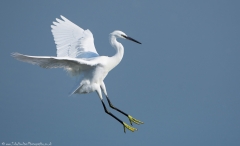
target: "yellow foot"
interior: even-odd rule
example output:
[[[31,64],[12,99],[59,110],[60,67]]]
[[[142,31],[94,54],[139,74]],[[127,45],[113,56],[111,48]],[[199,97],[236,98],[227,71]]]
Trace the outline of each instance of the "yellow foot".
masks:
[[[124,132],[125,134],[126,132],[126,128],[131,131],[133,132],[138,130],[137,129],[133,127],[132,127],[127,124],[123,122]]]
[[[141,121],[136,119],[129,115],[128,116],[129,120],[132,126],[132,122],[135,122],[133,123],[140,125],[138,124],[143,124],[143,122],[141,122]]]

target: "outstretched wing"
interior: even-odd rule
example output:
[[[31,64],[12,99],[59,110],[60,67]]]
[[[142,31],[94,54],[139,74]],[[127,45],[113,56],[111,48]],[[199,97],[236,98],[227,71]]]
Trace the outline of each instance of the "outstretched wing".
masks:
[[[94,43],[94,39],[92,34],[90,30],[84,30],[63,16],[61,16],[62,20],[61,20],[57,18],[56,19],[57,22],[53,22],[54,25],[51,25],[52,31],[51,29],[54,39],[57,49],[57,56],[59,57],[84,58],[88,58],[95,57],[99,56],[95,48]]]
[[[85,71],[94,67],[99,64],[95,61],[89,61],[77,58],[63,57],[42,56],[30,56],[17,53],[12,53],[12,56],[17,60],[29,63],[36,65],[39,65],[40,67],[47,68],[63,68],[73,75],[73,76],[76,75],[80,74],[83,71]]]

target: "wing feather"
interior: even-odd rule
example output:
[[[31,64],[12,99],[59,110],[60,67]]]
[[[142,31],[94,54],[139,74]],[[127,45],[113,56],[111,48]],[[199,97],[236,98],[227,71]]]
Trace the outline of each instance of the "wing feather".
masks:
[[[61,20],[57,18],[56,19],[57,22],[53,22],[53,25],[51,25],[52,31],[51,29],[54,39],[57,49],[57,56],[60,57],[65,57],[78,58],[76,57],[85,58],[94,57],[99,56],[95,48],[93,35],[92,34],[90,30],[84,30],[63,16],[61,16],[62,20]]]
[[[38,65],[41,67],[46,68],[63,68],[69,72],[72,76],[78,75],[82,72],[92,68],[98,65],[98,63],[93,61],[89,61],[78,58],[62,57],[44,56],[31,56],[25,55],[18,53],[12,53],[12,56],[16,59],[20,61],[26,62],[31,64]]]

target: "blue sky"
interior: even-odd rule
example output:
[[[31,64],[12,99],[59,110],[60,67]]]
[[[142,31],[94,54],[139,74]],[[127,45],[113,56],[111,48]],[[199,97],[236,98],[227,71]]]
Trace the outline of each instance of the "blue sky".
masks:
[[[0,144],[14,142],[51,143],[55,145],[144,145],[185,146],[240,145],[240,120],[239,116],[240,112],[240,64],[240,18],[239,1],[213,0],[193,1],[187,0],[179,1],[175,0],[151,1],[81,1],[0,1],[1,26],[0,31],[0,59],[1,73],[0,114],[1,118],[0,131]],[[125,48],[125,53],[122,62],[106,76],[105,82],[109,96],[114,105],[138,119],[143,121],[144,125],[133,125],[139,130],[133,133],[129,131],[125,134],[122,125],[106,114],[96,93],[67,97],[75,83],[74,78],[69,77],[66,72],[61,69],[43,69],[37,66],[17,61],[9,55],[14,52],[30,55],[41,55],[56,56],[56,49],[51,32],[50,26],[55,19],[60,17],[62,15],[83,28],[92,30],[95,40],[95,45],[99,54],[109,56],[114,55],[115,51],[110,45],[108,39],[110,33],[115,30],[121,30],[142,43],[141,45],[124,40],[119,40]],[[113,113],[127,123],[127,118],[108,107]]]

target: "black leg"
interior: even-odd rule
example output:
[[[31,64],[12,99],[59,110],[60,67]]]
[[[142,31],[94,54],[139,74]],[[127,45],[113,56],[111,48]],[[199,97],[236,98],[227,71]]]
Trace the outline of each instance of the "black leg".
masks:
[[[101,101],[104,108],[105,112],[114,118],[122,124],[123,124],[123,121],[122,121],[110,112],[108,111],[103,101]]]
[[[122,121],[110,112],[108,111],[103,101],[101,101],[104,108],[105,112],[114,118],[122,124],[124,128],[124,132],[126,133],[126,129],[125,131],[126,128],[133,132],[137,130],[136,128],[130,126]]]
[[[110,107],[116,110],[124,115],[128,117],[128,116],[129,115],[124,112],[113,106],[109,98],[108,97],[107,95],[106,97]]]
[[[116,110],[129,118],[130,123],[132,126],[132,122],[133,122],[139,125],[139,124],[143,124],[144,123],[140,121],[127,114],[124,112],[113,106],[109,98],[108,97],[107,95],[106,97],[110,107]]]

